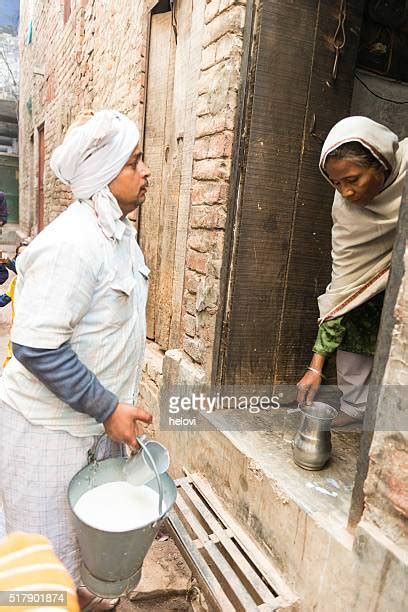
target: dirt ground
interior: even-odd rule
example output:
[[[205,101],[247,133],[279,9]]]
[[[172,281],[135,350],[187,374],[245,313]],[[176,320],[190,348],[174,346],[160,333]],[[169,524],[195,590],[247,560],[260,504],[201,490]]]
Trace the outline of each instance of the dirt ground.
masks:
[[[133,610],[144,610],[157,611],[173,610],[199,612],[208,610],[202,595],[197,587],[196,582],[173,540],[167,534],[162,533],[160,538],[155,540],[144,562],[141,582],[135,594],[136,598],[132,595],[132,602],[124,597],[117,609],[123,612],[129,612]]]

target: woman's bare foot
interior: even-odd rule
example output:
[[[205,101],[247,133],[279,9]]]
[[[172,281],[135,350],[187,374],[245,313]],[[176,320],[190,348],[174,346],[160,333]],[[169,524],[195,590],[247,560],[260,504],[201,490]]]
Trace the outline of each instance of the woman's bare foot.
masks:
[[[334,431],[347,431],[345,430],[354,431],[360,431],[363,420],[362,416],[359,418],[353,417],[340,410],[337,416],[333,419],[331,429]]]

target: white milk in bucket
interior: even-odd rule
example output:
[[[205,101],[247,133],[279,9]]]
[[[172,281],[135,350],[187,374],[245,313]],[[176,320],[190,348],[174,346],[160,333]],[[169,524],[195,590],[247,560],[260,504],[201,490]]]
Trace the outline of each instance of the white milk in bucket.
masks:
[[[108,483],[98,486],[83,494],[75,504],[74,511],[78,518],[90,526],[100,530],[111,532],[122,532],[137,529],[156,520],[159,516],[159,494],[147,486],[135,486],[123,481]]]

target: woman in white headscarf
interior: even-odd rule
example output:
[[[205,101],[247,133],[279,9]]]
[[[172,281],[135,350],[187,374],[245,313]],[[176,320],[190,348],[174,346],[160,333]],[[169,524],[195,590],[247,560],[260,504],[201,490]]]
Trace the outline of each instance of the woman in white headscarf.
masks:
[[[332,128],[323,146],[320,161],[320,171],[336,190],[333,206],[332,253],[332,279],[325,292],[318,300],[320,314],[318,335],[313,348],[313,357],[307,371],[298,384],[298,401],[308,403],[312,401],[321,383],[323,369],[326,358],[336,351],[337,381],[342,394],[340,412],[333,424],[336,428],[352,428],[363,420],[385,290],[387,283],[408,157],[408,138],[398,143],[398,137],[388,128],[365,117],[356,116],[344,119]]]

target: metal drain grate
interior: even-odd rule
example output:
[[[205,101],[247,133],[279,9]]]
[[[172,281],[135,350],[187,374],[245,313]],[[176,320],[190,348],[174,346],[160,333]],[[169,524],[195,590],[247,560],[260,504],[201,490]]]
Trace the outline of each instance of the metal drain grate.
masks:
[[[224,612],[241,612],[283,610],[295,610],[298,599],[290,589],[268,559],[227,511],[206,480],[196,474],[190,474],[176,481],[178,495],[176,503],[167,520],[174,536],[181,546],[181,552],[190,566],[198,575],[199,582],[205,594],[213,606],[211,610],[218,609]]]

